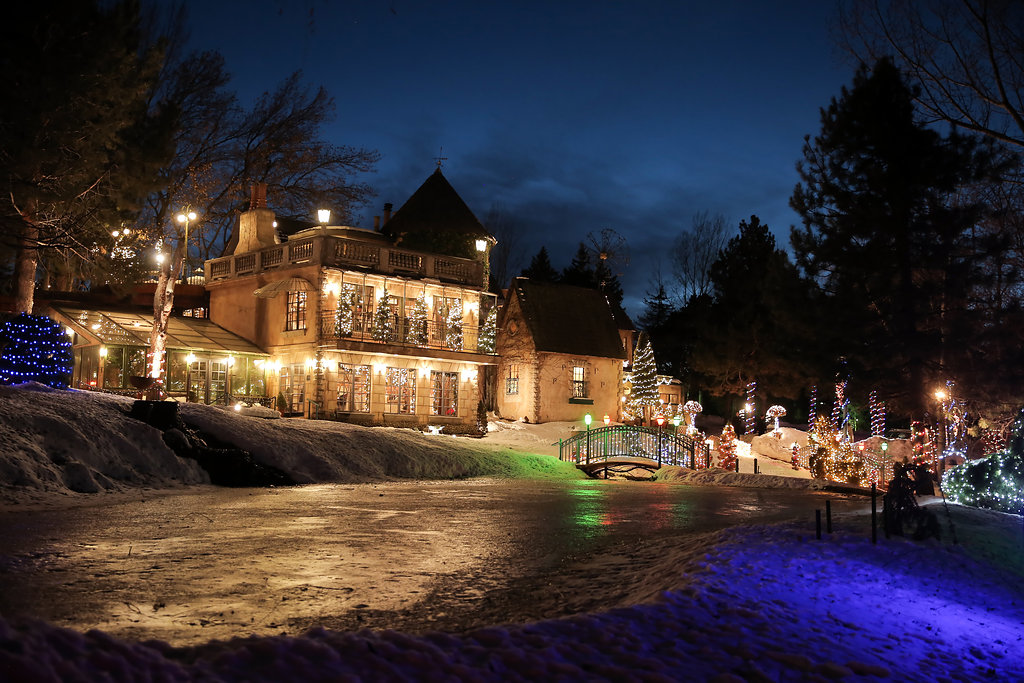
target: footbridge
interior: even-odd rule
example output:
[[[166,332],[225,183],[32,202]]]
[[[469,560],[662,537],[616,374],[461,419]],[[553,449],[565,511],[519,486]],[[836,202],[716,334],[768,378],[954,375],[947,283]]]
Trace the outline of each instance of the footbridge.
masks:
[[[559,442],[559,456],[561,460],[574,462],[578,467],[592,475],[604,471],[606,477],[609,471],[621,473],[642,469],[653,472],[664,465],[674,465],[693,469],[709,467],[710,456],[707,444],[688,435],[670,429],[621,425],[589,429]]]

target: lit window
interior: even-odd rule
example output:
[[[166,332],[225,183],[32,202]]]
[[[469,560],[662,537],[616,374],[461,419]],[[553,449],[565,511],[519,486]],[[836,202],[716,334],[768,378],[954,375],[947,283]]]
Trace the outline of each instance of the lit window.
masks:
[[[506,378],[506,395],[517,395],[519,392],[519,366],[515,364],[510,364],[508,370],[508,374]]]
[[[288,292],[286,306],[286,330],[306,330],[306,292]]]
[[[370,412],[370,385],[371,367],[367,365],[351,365],[339,363],[338,370],[339,376],[337,390],[337,410],[341,412]]]
[[[431,415],[456,416],[458,407],[458,373],[431,371]]]
[[[416,369],[410,369],[387,367],[385,378],[385,412],[395,414],[415,414],[416,389]]]
[[[585,398],[588,396],[587,389],[587,384],[585,374],[585,366],[576,366],[572,367],[572,398]]]

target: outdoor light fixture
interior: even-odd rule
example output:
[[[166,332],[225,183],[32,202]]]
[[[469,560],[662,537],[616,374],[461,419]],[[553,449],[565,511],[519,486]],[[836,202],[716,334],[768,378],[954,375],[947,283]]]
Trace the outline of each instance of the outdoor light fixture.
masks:
[[[105,346],[101,346],[99,350],[99,354],[101,357],[105,357],[108,355],[108,351],[106,347]]]
[[[681,417],[677,414],[673,419],[672,421],[674,426],[678,427],[681,421]]]
[[[936,399],[940,401],[944,401],[947,397],[947,395],[945,391],[940,389],[936,391],[934,395]]]
[[[234,406],[234,410],[237,412],[240,412],[242,408],[242,403],[240,402],[236,402]]]
[[[603,421],[606,426],[609,425],[610,421],[610,416],[607,414],[606,414],[603,419]]]
[[[486,250],[487,242],[485,239],[477,239],[475,242],[476,250],[479,252],[483,252]]]
[[[589,428],[592,422],[592,418],[591,414],[587,413],[584,417],[584,421],[589,430]]]
[[[328,209],[320,209],[317,211],[318,221],[320,224],[325,226],[329,223],[331,216],[331,211]]]
[[[191,366],[196,360],[196,356],[192,353],[190,352],[185,358],[186,362]]]
[[[663,426],[664,424],[665,419],[663,415],[658,415],[656,419],[656,421],[659,427]]]
[[[155,258],[157,263],[159,264],[163,264],[165,258],[163,253],[157,250]]]
[[[190,221],[194,221],[198,215],[193,211],[179,213],[176,218],[179,223],[185,224]]]

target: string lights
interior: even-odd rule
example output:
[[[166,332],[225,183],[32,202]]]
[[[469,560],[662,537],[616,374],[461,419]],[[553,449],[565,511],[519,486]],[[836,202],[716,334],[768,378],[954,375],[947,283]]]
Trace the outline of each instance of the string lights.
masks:
[[[687,427],[686,432],[689,435],[693,435],[698,431],[695,423],[696,417],[699,414],[703,411],[702,405],[698,402],[694,400],[690,400],[683,405],[682,409],[686,416]]]
[[[4,324],[0,330],[3,352],[0,356],[0,384],[16,384],[33,381],[56,388],[68,388],[73,366],[72,344],[63,326],[48,317],[22,314]]]
[[[719,455],[719,467],[728,470],[734,470],[736,465],[736,431],[730,423],[726,423],[723,429],[718,449]]]
[[[869,393],[869,407],[871,426],[871,434],[874,436],[884,437],[886,418],[886,408],[884,402],[880,401],[878,397],[877,391],[873,390]]]
[[[1024,513],[1024,409],[1015,419],[1011,427],[1011,451],[996,453],[978,460],[968,461],[947,471],[942,479],[943,489],[949,499],[962,504],[993,509],[1018,514]]]
[[[746,384],[746,402],[743,413],[744,425],[744,432],[749,434],[754,432],[756,424],[756,398],[757,384],[755,380],[752,380]]]
[[[478,345],[478,350],[480,353],[491,354],[495,353],[497,306],[492,306],[486,317],[484,322],[480,330]]]
[[[817,389],[816,385],[811,387],[810,392],[808,420],[808,430],[813,432],[817,418]]]

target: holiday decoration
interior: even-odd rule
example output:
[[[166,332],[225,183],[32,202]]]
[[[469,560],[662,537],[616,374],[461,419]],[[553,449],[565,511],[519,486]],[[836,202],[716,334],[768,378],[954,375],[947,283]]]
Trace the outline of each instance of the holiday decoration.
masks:
[[[786,415],[786,409],[780,405],[772,405],[766,412],[766,418],[773,421],[773,435],[777,438],[781,438],[780,422],[780,418]]]
[[[649,337],[645,331],[640,333],[634,354],[631,390],[629,396],[632,412],[645,417],[649,415],[648,409],[658,404],[659,397],[656,362]]]
[[[393,342],[396,338],[396,329],[394,316],[390,307],[390,297],[386,285],[378,302],[374,315],[371,331],[372,337],[375,341],[384,342]]]
[[[791,459],[792,468],[797,471],[800,467],[799,457],[800,455],[800,447],[798,443],[794,442],[791,447],[792,461]]]
[[[1010,451],[994,454],[978,460],[968,461],[947,471],[942,480],[942,489],[950,500],[961,504],[994,509],[1016,514],[1024,513],[1024,409],[1022,409],[1011,426]]]
[[[487,354],[493,354],[495,351],[497,307],[495,306],[490,309],[480,330],[478,346],[478,351]]]
[[[57,388],[65,388],[69,386],[73,364],[72,344],[63,326],[45,316],[22,314],[4,324],[0,331],[0,348],[4,349],[0,357],[0,384],[17,384],[31,381]]]
[[[695,434],[697,430],[695,422],[696,416],[703,411],[703,407],[699,402],[691,400],[686,402],[681,409],[686,416],[686,422],[687,426],[686,433],[689,435]]]
[[[817,416],[817,387],[812,385],[810,392],[808,419],[809,421],[808,428],[810,431],[814,429]]]
[[[719,455],[718,463],[720,468],[727,470],[734,470],[736,466],[736,434],[735,430],[731,424],[726,423],[723,429],[718,449]]]
[[[337,307],[335,317],[335,334],[340,337],[346,337],[351,335],[353,330],[353,315],[355,306],[356,286],[351,284],[343,284],[338,295]]]
[[[914,465],[932,465],[934,445],[931,443],[929,430],[919,421],[913,421],[911,424],[911,435],[912,461]]]
[[[815,428],[808,436],[808,449],[807,466],[813,476],[860,486],[867,482],[870,475],[865,465],[863,453],[852,446],[850,442],[834,429],[828,420],[820,419],[816,421]]]
[[[449,349],[455,351],[461,351],[463,348],[463,334],[462,311],[461,300],[455,299],[447,312],[446,321],[446,329],[445,346]]]
[[[756,424],[756,392],[757,386],[756,381],[752,380],[746,384],[746,403],[743,411],[744,429],[744,433],[750,434],[754,432]]]
[[[837,431],[843,439],[850,440],[851,434],[851,426],[849,422],[850,414],[850,403],[846,395],[847,380],[840,380],[835,387],[835,401],[833,408],[831,419],[833,429]]]
[[[873,436],[883,437],[885,431],[886,411],[884,402],[880,401],[876,391],[872,390],[869,394],[869,406],[871,426],[871,432]]]
[[[428,310],[425,292],[421,292],[416,298],[412,309],[406,320],[406,330],[405,341],[410,344],[421,346],[427,344],[427,324]]]

